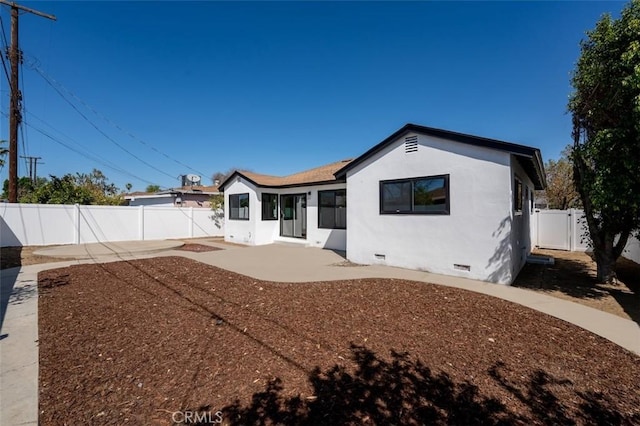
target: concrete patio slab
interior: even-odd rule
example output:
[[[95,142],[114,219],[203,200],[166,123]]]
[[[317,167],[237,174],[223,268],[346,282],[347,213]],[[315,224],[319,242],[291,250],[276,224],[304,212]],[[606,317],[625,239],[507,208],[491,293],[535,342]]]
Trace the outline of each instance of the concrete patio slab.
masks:
[[[147,254],[176,248],[184,245],[184,241],[168,240],[161,240],[157,241],[130,241],[68,245],[44,248],[33,252],[38,255],[61,258],[78,259],[92,259],[97,257]]]

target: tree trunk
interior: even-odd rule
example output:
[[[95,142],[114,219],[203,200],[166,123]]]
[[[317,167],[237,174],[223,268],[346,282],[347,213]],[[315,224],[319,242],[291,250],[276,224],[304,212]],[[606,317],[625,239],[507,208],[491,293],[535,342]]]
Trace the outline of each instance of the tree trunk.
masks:
[[[616,280],[616,275],[615,271],[616,259],[613,254],[612,250],[608,250],[594,250],[594,254],[596,259],[597,267],[597,281],[600,283],[614,283]]]

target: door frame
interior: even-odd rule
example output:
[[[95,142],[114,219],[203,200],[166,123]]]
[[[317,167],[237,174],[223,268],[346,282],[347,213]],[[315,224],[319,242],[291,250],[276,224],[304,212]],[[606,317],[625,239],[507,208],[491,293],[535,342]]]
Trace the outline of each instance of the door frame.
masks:
[[[279,203],[280,210],[279,211],[280,220],[279,227],[280,228],[279,233],[280,237],[303,239],[307,238],[308,219],[307,214],[307,193],[291,193],[289,194],[280,194]],[[292,197],[294,201],[294,209],[293,211],[296,215],[295,203],[296,197],[304,197],[303,200],[302,214],[304,215],[303,222],[305,226],[303,230],[302,236],[288,235],[283,235],[284,215],[284,205],[283,198],[286,197]],[[296,219],[294,215],[294,224]]]

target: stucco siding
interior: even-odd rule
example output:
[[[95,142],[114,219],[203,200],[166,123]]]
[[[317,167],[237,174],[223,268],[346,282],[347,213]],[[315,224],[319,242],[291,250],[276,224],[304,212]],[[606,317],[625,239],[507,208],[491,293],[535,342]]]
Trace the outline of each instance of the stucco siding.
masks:
[[[511,236],[512,250],[511,262],[512,268],[512,278],[514,279],[525,264],[527,256],[531,253],[531,232],[530,227],[532,222],[531,217],[532,212],[531,205],[532,193],[534,189],[534,185],[518,161],[516,157],[511,156],[511,169],[512,173],[511,186],[512,219],[513,223]],[[517,178],[522,182],[523,188],[522,199],[523,197],[522,210],[523,211],[516,213],[514,203],[515,179]]]
[[[225,241],[250,245],[256,245],[256,222],[260,214],[259,203],[256,192],[255,186],[241,178],[237,178],[225,188],[224,195],[225,217],[225,233],[224,231]],[[249,212],[250,220],[231,220],[229,214],[229,199],[230,195],[245,193],[249,193]]]
[[[350,171],[347,176],[348,211],[347,240],[347,257],[353,262],[365,264],[377,263],[508,284],[512,281],[511,260],[511,182],[510,155],[504,152],[440,139],[423,135],[417,135],[418,151],[405,153],[404,136]],[[380,214],[379,181],[385,180],[429,176],[449,174],[450,215]],[[468,265],[469,271],[461,270]]]
[[[303,244],[307,246],[317,247],[340,250],[346,250],[346,231],[338,229],[322,229],[318,227],[318,191],[337,189],[342,189],[346,187],[345,183],[322,185],[303,186],[291,188],[269,188],[257,187],[244,179],[238,178],[225,188],[225,241],[251,245],[262,245],[277,242],[289,242]],[[307,227],[306,238],[280,237],[280,220],[262,220],[262,196],[266,193],[281,195],[288,194],[306,194],[306,221]],[[229,194],[249,193],[249,207],[250,220],[229,220]]]

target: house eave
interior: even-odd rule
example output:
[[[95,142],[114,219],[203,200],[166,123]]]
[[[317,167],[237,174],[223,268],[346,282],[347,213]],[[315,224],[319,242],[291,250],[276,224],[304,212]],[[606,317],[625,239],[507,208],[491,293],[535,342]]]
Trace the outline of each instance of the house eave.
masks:
[[[544,169],[539,149],[527,146],[504,141],[466,134],[408,123],[388,137],[361,155],[339,170],[334,174],[337,179],[345,179],[348,172],[374,155],[378,153],[404,135],[411,132],[466,144],[476,146],[507,152],[523,159],[529,159],[532,163],[530,167],[526,167],[532,172],[531,178],[537,189],[543,189],[547,186],[544,176]]]

